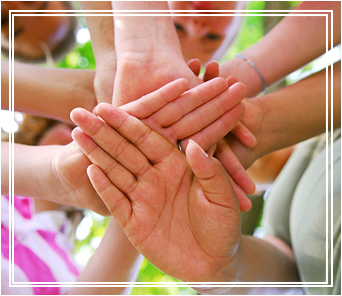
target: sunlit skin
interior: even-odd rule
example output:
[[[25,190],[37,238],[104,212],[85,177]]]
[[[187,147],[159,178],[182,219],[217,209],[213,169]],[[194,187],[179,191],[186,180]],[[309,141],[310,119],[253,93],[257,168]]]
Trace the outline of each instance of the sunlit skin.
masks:
[[[168,1],[170,10],[196,10],[196,12],[189,12],[187,13],[193,15],[186,16],[177,16],[177,14],[173,14],[172,16],[181,45],[184,58],[187,61],[194,58],[197,58],[201,60],[203,64],[207,63],[212,57],[216,51],[220,46],[225,38],[230,28],[228,28],[233,19],[233,15],[229,16],[224,15],[220,16],[216,14],[223,14],[228,12],[215,13],[211,16],[203,16],[202,14],[208,14],[208,12],[203,12],[203,10],[232,10],[236,9],[237,1]],[[186,14],[187,12],[183,12],[181,13]],[[196,17],[192,14],[197,14]]]
[[[64,39],[70,28],[71,21],[69,16],[36,16],[14,16],[14,49],[15,53],[28,58],[40,58],[46,56],[42,46],[44,43],[51,51]],[[9,39],[9,10],[42,10],[36,14],[48,14],[47,10],[65,10],[66,8],[62,1],[2,1],[1,10],[1,39],[2,47],[8,49],[9,47],[8,41]],[[24,14],[29,12],[20,12]]]

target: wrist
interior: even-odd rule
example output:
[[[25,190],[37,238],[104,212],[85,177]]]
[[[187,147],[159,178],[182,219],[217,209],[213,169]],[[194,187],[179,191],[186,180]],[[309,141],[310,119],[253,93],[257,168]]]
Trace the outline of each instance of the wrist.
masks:
[[[91,112],[96,105],[96,99],[94,89],[94,83],[95,71],[91,70],[71,70],[71,74],[74,73],[74,82],[72,86],[72,93],[67,97],[71,97],[66,100],[67,107],[65,108],[66,112],[66,119],[70,122],[70,118],[69,114],[74,108],[81,107]],[[78,71],[79,75],[75,75],[78,73],[74,71]],[[69,87],[65,84],[67,89]]]
[[[173,22],[170,16],[145,16],[139,17],[139,23],[135,23],[132,21],[132,17],[122,16],[114,16],[115,28],[115,46],[117,50],[118,60],[123,53],[131,52],[132,53],[138,53],[144,55],[152,55],[161,52],[166,52],[177,55],[183,59],[180,44],[177,35],[175,31]]]
[[[234,56],[233,58],[226,62],[221,65],[219,72],[221,77],[227,78],[231,75],[237,77],[238,81],[244,83],[247,89],[246,97],[254,97],[263,91],[264,87],[263,81],[260,77],[259,73],[247,62],[243,59],[239,58],[238,56]],[[260,73],[264,78],[264,76],[257,63],[252,58],[247,55],[249,54],[243,54],[247,59],[251,60],[260,72]]]

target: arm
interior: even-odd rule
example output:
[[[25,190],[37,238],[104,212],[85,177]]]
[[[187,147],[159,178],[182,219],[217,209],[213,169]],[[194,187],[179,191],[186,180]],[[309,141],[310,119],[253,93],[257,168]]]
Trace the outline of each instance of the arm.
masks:
[[[245,113],[241,121],[257,138],[257,145],[252,148],[246,147],[229,134],[226,138],[231,148],[244,166],[249,167],[254,161],[262,156],[274,151],[280,149],[290,146],[325,132],[326,128],[326,75],[325,70],[323,70],[297,83],[270,94],[267,94],[261,97],[250,99],[246,99],[243,101],[246,107]],[[341,63],[339,62],[333,65],[333,125],[335,129],[341,126]],[[226,151],[227,146],[221,142],[218,148],[216,155],[225,166],[229,165],[230,161]],[[331,113],[331,97],[330,90],[331,76],[329,67],[328,93],[329,91],[328,102],[329,117],[328,122],[330,127]]]
[[[76,282],[102,282],[110,284],[112,282],[122,282],[123,284],[127,284],[127,282],[134,282],[136,278],[143,258],[139,253],[132,245],[117,222],[112,217],[109,221],[105,234],[99,246],[90,259],[87,265],[78,278]],[[108,295],[127,294],[131,288],[117,287],[109,287],[103,288],[87,286],[89,287],[80,287],[74,286],[69,292],[70,295],[83,295],[104,294]]]
[[[64,146],[55,145],[41,146],[33,146],[14,144],[14,155],[12,155],[14,162],[12,168],[15,174],[13,179],[14,185],[14,194],[47,200],[55,203],[75,206],[90,209],[102,215],[108,215],[108,211],[94,190],[86,174],[86,170],[90,163],[88,159],[84,156],[75,143]],[[9,194],[9,172],[10,164],[9,154],[10,144],[6,142],[1,142],[2,153],[1,154],[1,167],[2,171],[1,178],[1,190],[2,194]]]
[[[262,74],[268,86],[271,85],[297,69],[323,54],[326,50],[326,21],[324,16],[311,16],[287,16],[274,28],[258,42],[246,50],[241,53],[253,62]],[[257,95],[263,88],[262,82],[256,71],[247,63],[239,58],[233,58],[220,66],[220,76],[225,77],[233,75],[246,85],[247,89],[247,97],[252,97]],[[333,34],[332,38],[334,46],[341,42],[341,3],[338,1],[321,1],[317,2],[309,1],[303,1],[290,15],[295,15],[297,10],[333,10]],[[329,26],[328,31],[329,34],[328,43],[330,47],[331,26],[330,28],[331,17],[328,21]]]
[[[111,103],[112,101],[114,82],[117,64],[114,40],[114,28],[112,15],[108,14],[108,16],[85,16],[86,21],[91,37],[92,46],[96,62],[96,72],[94,82],[94,86],[97,102],[104,102]],[[94,14],[98,10],[112,10],[111,3],[110,1],[80,1],[81,8],[84,10],[95,10],[89,13]]]
[[[178,38],[175,31],[173,23],[170,16],[137,16],[131,17],[122,15],[114,17],[115,33],[115,45],[117,53],[118,63],[118,67],[115,81],[113,105],[119,106],[137,99],[149,93],[178,78],[186,78],[189,82],[191,88],[198,84],[198,79],[187,66],[183,58]],[[168,7],[167,2],[155,2],[145,1],[141,2],[125,1],[113,1],[112,6],[114,10],[122,10],[126,9],[141,10],[151,9],[156,10],[163,10],[167,13]]]
[[[107,125],[87,111],[74,110],[71,117],[86,133],[77,128],[73,132],[73,136],[84,152],[94,164],[88,168],[88,174],[95,188],[132,243],[150,262],[169,275],[188,282],[212,282],[299,281],[294,259],[265,241],[249,237],[241,237],[239,210],[236,196],[230,184],[228,176],[218,160],[208,155],[193,140],[187,145],[186,157],[173,146],[136,119],[121,110],[111,106],[99,106],[97,112],[109,124]],[[108,137],[114,140],[110,143],[105,141]],[[96,122],[97,128],[93,128]]]
[[[76,107],[83,107],[88,110],[92,110],[96,103],[93,87],[94,72],[89,70],[74,70],[66,69],[48,68],[18,63],[14,63],[14,96],[15,110],[36,115],[55,119],[70,123],[69,115],[72,109]],[[1,72],[2,76],[1,83],[1,105],[3,109],[8,109],[9,105],[9,62],[3,60],[1,64]]]

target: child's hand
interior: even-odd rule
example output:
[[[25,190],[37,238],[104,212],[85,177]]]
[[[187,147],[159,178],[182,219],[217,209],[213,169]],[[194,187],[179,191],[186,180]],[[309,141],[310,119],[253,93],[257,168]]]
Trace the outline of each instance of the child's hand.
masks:
[[[97,108],[98,117],[80,108],[73,110],[71,117],[80,128],[74,129],[73,134],[74,139],[93,163],[88,169],[88,174],[95,188],[114,217],[120,224],[130,241],[148,260],[164,272],[179,279],[187,281],[222,281],[227,270],[231,271],[239,247],[240,229],[239,204],[226,172],[217,159],[206,155],[193,141],[188,144],[186,156],[164,138],[152,130],[136,118],[111,105],[101,104]],[[247,206],[248,200],[239,201],[241,207]]]

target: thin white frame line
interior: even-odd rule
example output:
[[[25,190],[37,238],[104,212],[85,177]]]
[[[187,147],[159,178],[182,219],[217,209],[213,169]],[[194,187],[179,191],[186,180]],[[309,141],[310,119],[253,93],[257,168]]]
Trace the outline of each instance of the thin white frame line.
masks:
[[[141,16],[147,13],[160,12],[169,15],[168,11],[169,12],[177,13],[178,12],[183,12],[189,15],[188,11],[189,12],[198,12],[198,10],[145,10],[141,11],[135,10],[46,10],[46,12],[78,12],[78,15],[81,14],[83,15],[83,11],[90,12],[106,12],[117,15],[121,15],[123,13],[130,12],[135,13]],[[276,10],[201,10],[201,12],[209,12],[212,16],[212,12],[218,12],[220,17],[222,15],[221,12],[240,12],[246,15],[246,11],[250,16],[249,12],[284,12],[284,14],[291,15],[287,12],[292,12],[293,16],[294,15],[300,12],[301,13],[305,13],[305,15],[309,15],[306,13],[316,12],[323,13],[329,12],[333,12],[333,10]],[[9,10],[9,12],[40,12],[43,10]],[[48,15],[46,13],[42,15]],[[274,16],[269,14],[266,15]],[[198,14],[195,15],[198,16]],[[261,14],[256,14],[259,15]]]
[[[327,19],[328,15],[329,14],[321,14],[315,15],[310,14],[312,15],[304,14],[306,15],[296,14],[286,14],[289,16],[326,16]],[[260,14],[243,14],[243,16],[274,16],[274,14],[264,14],[266,15]],[[13,43],[14,37],[14,32],[12,32],[12,41],[13,45],[11,51],[12,49],[12,54],[14,58],[14,41]],[[13,21],[14,24],[14,16],[17,16],[18,14],[12,14],[11,16],[11,14],[13,10],[10,10],[9,13],[11,17],[12,15]],[[89,14],[86,13],[81,15],[98,16],[102,16],[99,14]],[[140,16],[144,15],[145,16],[149,16],[144,13],[140,13],[132,16]],[[11,54],[10,56],[10,61],[13,67],[15,61],[11,59]],[[19,14],[20,16],[30,16],[30,14]],[[12,74],[12,78],[14,82],[14,68],[13,68]],[[14,87],[12,83],[12,91],[13,89],[12,96],[14,97]],[[333,15],[333,11],[331,10],[326,10],[326,11],[331,13],[331,15]],[[207,287],[209,287],[211,286],[206,283],[202,283]],[[14,193],[14,182],[12,182],[13,191]],[[53,16],[53,14],[45,14],[46,17],[46,15],[50,16]],[[304,286],[302,285],[306,283],[299,283],[299,282],[296,284],[302,284],[301,287],[302,287]],[[83,12],[83,10],[78,10],[75,12]],[[14,169],[12,172],[13,178],[14,180]],[[14,206],[12,203],[12,210],[14,210]],[[60,12],[64,12],[69,10],[63,10]],[[36,14],[32,14],[32,16],[37,16]],[[60,16],[63,14],[59,14],[55,16]],[[266,283],[267,287],[268,286],[271,284]],[[80,13],[79,13],[74,16],[76,16],[80,15]],[[171,14],[166,14],[166,16],[169,16]],[[14,98],[13,99],[13,107],[14,105]],[[150,15],[152,16],[155,16],[155,14]],[[14,11],[16,12],[20,11],[18,10]],[[70,14],[66,14],[66,15],[70,16]],[[241,285],[237,285],[240,287],[241,287]],[[25,10],[20,10],[23,11],[27,11]],[[307,12],[311,12],[309,11],[304,11]],[[128,16],[126,13],[125,16]],[[326,29],[328,30],[328,26]],[[13,131],[11,134],[13,135]],[[254,11],[251,12],[255,12],[255,9]],[[31,13],[33,11],[32,9]],[[329,33],[325,34],[328,35],[328,34]],[[13,161],[12,161],[13,163],[15,162]],[[13,217],[12,220],[14,220]],[[11,263],[14,264],[14,262]],[[268,12],[270,11],[265,11]],[[234,14],[237,15],[239,14]],[[11,30],[11,25],[10,28]],[[13,236],[14,238],[14,233]]]
[[[107,285],[90,284],[86,286],[80,285],[65,285],[61,284],[49,285],[19,285],[11,286],[16,288],[25,287],[97,287],[101,288],[112,287],[124,287],[128,288],[137,287],[144,288],[151,287],[155,288],[168,287],[177,287],[188,288],[203,287],[203,284],[194,285],[190,284],[181,283],[178,285],[171,285],[169,281],[165,283],[155,284],[119,284],[115,285],[105,284]],[[316,288],[329,287],[333,287],[333,285],[320,285],[322,286],[314,285],[305,285],[307,286],[295,285],[290,286],[284,285],[259,285],[256,287],[268,288],[272,287],[281,288],[301,288],[305,287]],[[215,288],[225,288],[229,287],[244,288],[251,288],[256,286],[254,285],[239,285],[235,284],[219,285],[207,285],[204,287]]]
[[[328,172],[328,155],[329,157],[328,148],[329,143],[328,136],[328,87],[326,87],[326,144],[325,142],[327,154],[326,155],[326,164],[325,162],[326,170],[326,196],[328,196],[328,190],[329,186],[328,185],[328,177],[329,173]],[[327,263],[329,258],[328,255],[328,220],[327,218],[326,225],[326,240],[326,251],[325,258],[326,256],[326,261]],[[326,34],[326,55],[328,52],[329,47],[328,36],[328,31]],[[328,85],[328,62],[326,62],[326,72],[325,70],[326,78],[326,85]],[[328,217],[328,208],[329,210],[328,203],[328,199],[327,197],[325,203],[326,217]],[[326,264],[326,283],[328,280],[328,264]],[[326,28],[328,28],[328,19],[326,15]]]
[[[54,14],[38,14],[40,15],[34,14],[22,14],[14,13],[16,14],[12,14],[12,16],[33,16],[37,17],[37,16],[41,17],[48,16],[70,16],[71,14],[64,13]],[[235,16],[284,16],[284,14],[237,14],[236,12]],[[309,15],[303,14],[288,14],[290,15],[285,15],[293,17],[298,16],[307,16],[305,17],[313,16],[311,17],[318,16],[328,16],[325,14],[313,14]],[[138,16],[156,16],[155,14],[116,14],[114,15],[127,16],[133,16],[131,17]],[[80,14],[78,15],[87,16],[109,16],[112,14],[91,14],[83,13],[85,14]],[[159,14],[158,16],[170,16],[170,14]],[[179,16],[187,16],[190,14],[176,14]],[[230,14],[222,14],[219,16],[228,16],[232,14]],[[208,15],[204,14],[201,14],[201,16],[212,16],[212,14]]]
[[[334,161],[333,154],[334,156],[333,141],[333,137],[331,137],[331,177],[330,181],[331,187],[331,196],[330,200],[331,204],[330,218],[331,222],[330,228],[331,242],[331,247],[330,245],[331,251],[331,256],[330,254],[331,260],[331,266],[330,264],[331,272],[331,285],[333,285],[333,273],[334,275],[333,268],[334,266],[333,249],[334,244],[333,239],[333,201],[334,197],[333,182],[333,171]],[[331,80],[330,84],[331,92],[331,98],[330,96],[331,104],[331,133],[332,135],[334,130],[333,123],[333,102],[334,104],[333,95],[333,62],[331,59]],[[331,46],[331,50],[333,47],[333,12],[331,15]],[[328,89],[328,83],[326,88]]]

